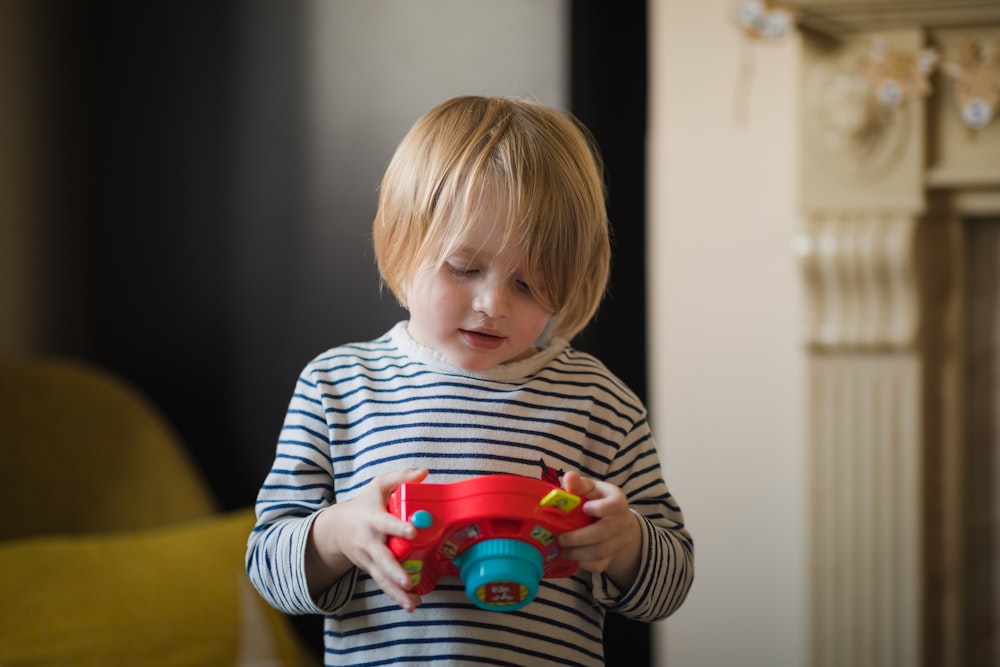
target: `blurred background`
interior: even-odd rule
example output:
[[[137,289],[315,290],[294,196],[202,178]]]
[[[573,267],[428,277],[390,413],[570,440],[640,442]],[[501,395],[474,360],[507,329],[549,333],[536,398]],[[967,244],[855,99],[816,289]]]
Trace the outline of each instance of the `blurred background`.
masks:
[[[390,294],[381,294],[369,239],[379,178],[397,142],[416,118],[447,96],[466,93],[519,95],[571,110],[594,131],[606,160],[615,254],[610,294],[597,318],[575,343],[596,354],[648,401],[668,483],[681,504],[697,544],[697,577],[689,600],[674,617],[651,627],[610,620],[608,665],[800,665],[806,654],[806,460],[799,278],[790,243],[798,227],[796,193],[798,51],[794,39],[762,48],[749,44],[733,26],[730,2],[558,0],[217,0],[210,3],[0,0],[0,356],[74,356],[101,364],[139,385],[173,422],[225,508],[251,505],[271,459],[282,416],[299,369],[315,354],[339,343],[374,338],[403,316]],[[320,627],[302,619],[304,636],[318,643]]]

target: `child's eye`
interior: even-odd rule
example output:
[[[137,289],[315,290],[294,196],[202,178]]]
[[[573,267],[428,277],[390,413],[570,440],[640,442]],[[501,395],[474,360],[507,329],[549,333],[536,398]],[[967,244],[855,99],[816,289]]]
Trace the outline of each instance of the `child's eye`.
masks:
[[[452,274],[459,277],[467,277],[475,274],[478,271],[470,266],[454,264],[450,262],[446,262],[445,265],[448,271]]]
[[[515,285],[518,290],[526,294],[533,294],[534,290],[532,288],[530,284],[523,280],[516,280]]]

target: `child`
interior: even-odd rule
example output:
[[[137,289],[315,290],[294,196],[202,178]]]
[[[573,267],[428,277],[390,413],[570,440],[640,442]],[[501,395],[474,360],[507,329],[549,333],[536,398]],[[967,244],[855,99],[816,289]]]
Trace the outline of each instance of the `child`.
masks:
[[[258,495],[256,524],[248,543],[247,568],[254,585],[270,603],[289,614],[325,614],[326,663],[330,665],[392,664],[603,665],[602,627],[607,610],[648,622],[666,617],[682,604],[693,579],[693,547],[680,510],[665,485],[643,404],[603,364],[566,343],[593,317],[607,285],[610,251],[601,167],[588,133],[570,116],[535,103],[505,98],[460,97],[444,102],[419,120],[400,144],[383,178],[373,232],[376,255],[383,279],[410,315],[375,341],[338,347],[317,356],[300,374],[279,439],[275,461]],[[570,578],[543,579],[535,600],[516,612],[484,611],[470,603],[458,578],[445,577],[422,599],[412,593],[410,579],[386,546],[388,536],[415,537],[415,527],[385,511],[390,493],[403,482],[448,483],[497,472],[552,480],[585,499],[584,510],[595,523],[559,536],[563,555],[578,562],[580,569]]]

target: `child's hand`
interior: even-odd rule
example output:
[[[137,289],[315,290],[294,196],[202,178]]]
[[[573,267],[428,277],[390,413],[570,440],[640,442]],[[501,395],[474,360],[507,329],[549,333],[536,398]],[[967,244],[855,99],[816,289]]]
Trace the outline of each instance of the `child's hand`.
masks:
[[[382,590],[407,611],[412,611],[420,602],[419,596],[408,591],[412,586],[410,576],[404,571],[387,545],[387,538],[393,535],[413,540],[417,530],[409,523],[389,513],[386,509],[390,494],[402,484],[422,481],[427,475],[427,470],[404,470],[375,477],[354,499],[333,505],[322,511],[314,524],[311,542],[316,551],[314,555],[331,565],[345,558],[351,563],[369,574]]]
[[[584,513],[596,519],[593,524],[561,535],[559,541],[564,556],[578,562],[581,568],[592,573],[606,573],[621,590],[628,590],[634,582],[639,567],[642,536],[638,519],[632,513],[622,490],[614,485],[582,476],[573,470],[563,474],[562,483],[564,490],[582,497],[586,500],[583,506]]]

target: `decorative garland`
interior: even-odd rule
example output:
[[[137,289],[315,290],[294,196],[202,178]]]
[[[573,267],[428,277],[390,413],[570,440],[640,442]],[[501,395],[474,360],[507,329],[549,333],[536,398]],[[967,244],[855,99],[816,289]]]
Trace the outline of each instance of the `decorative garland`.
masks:
[[[911,97],[926,97],[931,94],[930,77],[936,66],[952,82],[962,122],[972,130],[983,130],[995,117],[1000,107],[1000,44],[984,45],[973,39],[960,39],[957,55],[943,60],[935,49],[927,48],[914,52],[889,48],[884,39],[874,36],[870,51],[859,65],[859,73],[867,83],[876,101],[885,107],[897,107]],[[734,22],[748,39],[763,42],[778,42],[795,33],[797,26],[805,20],[795,9],[765,0],[738,0],[733,11]]]

